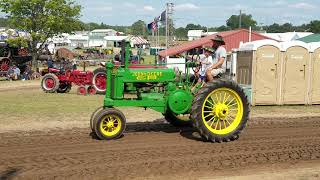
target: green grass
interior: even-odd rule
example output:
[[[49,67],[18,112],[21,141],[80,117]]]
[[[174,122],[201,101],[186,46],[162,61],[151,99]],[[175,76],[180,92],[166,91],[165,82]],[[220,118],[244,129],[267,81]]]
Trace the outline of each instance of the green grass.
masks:
[[[76,86],[74,86],[72,92],[65,94],[56,94],[44,93],[40,88],[40,81],[14,81],[12,82],[0,82],[0,131],[6,131],[9,129],[20,129],[25,126],[29,128],[35,124],[39,125],[38,129],[42,128],[46,125],[53,128],[74,127],[88,127],[90,117],[92,112],[97,108],[103,105],[104,96],[100,95],[88,96],[81,96],[76,94]],[[289,117],[316,115],[320,115],[320,106],[305,106],[259,106],[251,108],[251,117],[270,117],[271,120],[273,116]],[[119,108],[131,122],[140,121],[152,121],[163,118],[161,114],[150,110],[145,111],[143,108],[127,107]],[[25,88],[31,86],[33,89]],[[34,89],[39,85],[39,88]]]
[[[25,116],[37,114],[42,114],[67,113],[76,113],[87,112],[94,109],[100,105],[101,107],[103,100],[103,96],[84,96],[80,98],[77,94],[73,93],[67,94],[56,94],[58,93],[50,94],[45,93],[38,90],[24,90],[20,91],[1,92],[0,99],[1,97],[0,106],[1,106],[0,111],[1,115],[5,114],[9,115],[20,114],[26,115]]]
[[[147,56],[142,56],[144,59],[144,64],[155,64],[155,56],[151,55],[145,55]]]

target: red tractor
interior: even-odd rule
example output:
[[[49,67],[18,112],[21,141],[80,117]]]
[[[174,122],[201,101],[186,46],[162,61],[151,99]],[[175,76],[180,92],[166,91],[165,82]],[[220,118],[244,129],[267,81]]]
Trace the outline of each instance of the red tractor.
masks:
[[[49,93],[56,93],[54,92],[63,93],[67,93],[71,90],[72,84],[79,86],[77,92],[81,95],[91,94],[90,95],[96,94],[97,90],[96,89],[93,85],[93,81],[94,73],[90,71],[71,70],[57,69],[53,68],[49,68],[49,73],[44,76],[41,83],[42,88],[44,92]],[[104,80],[104,85],[105,83],[105,78]]]
[[[78,89],[78,94],[84,95],[89,94],[101,93],[105,93],[106,87],[106,75],[105,68],[99,68],[92,72],[90,71],[85,71],[86,63],[85,61],[81,62],[84,68],[83,71],[77,70],[72,70],[72,65],[64,59],[73,59],[75,55],[74,56],[73,52],[65,48],[60,48],[55,55],[56,60],[61,62],[57,64],[52,63],[52,68],[45,69],[43,72],[43,78],[41,84],[43,90],[48,93],[56,93],[54,92],[62,93],[66,93],[70,91],[72,84],[79,86]]]

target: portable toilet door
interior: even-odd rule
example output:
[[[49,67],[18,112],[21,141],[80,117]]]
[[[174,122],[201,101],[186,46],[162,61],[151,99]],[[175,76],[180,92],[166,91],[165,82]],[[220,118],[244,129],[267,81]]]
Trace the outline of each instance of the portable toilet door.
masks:
[[[279,91],[280,69],[280,56],[281,52],[279,43],[275,41],[267,40],[261,40],[258,45],[257,43],[254,61],[253,72],[253,100],[255,104],[268,105],[273,105],[277,104],[279,96]]]
[[[311,73],[310,84],[310,88],[311,90],[309,95],[310,97],[310,104],[320,104],[320,43],[310,43],[310,50],[313,52],[311,58],[312,56],[311,65],[312,63]]]
[[[301,41],[290,41],[281,43],[283,56],[283,65],[281,89],[281,104],[307,104],[308,90],[309,65],[310,56],[309,52],[309,48],[307,44]]]
[[[252,74],[252,105],[273,105],[277,104],[279,97],[280,72],[280,57],[281,53],[280,49],[280,45],[278,42],[271,40],[260,40],[244,44],[239,50],[253,50],[253,56],[252,60],[253,62],[252,69],[253,67]]]

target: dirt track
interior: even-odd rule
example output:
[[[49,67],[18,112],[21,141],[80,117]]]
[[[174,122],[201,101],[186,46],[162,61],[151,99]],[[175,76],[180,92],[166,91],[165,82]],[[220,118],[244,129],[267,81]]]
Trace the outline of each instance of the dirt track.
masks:
[[[128,124],[127,132],[123,138],[115,141],[99,141],[91,137],[89,129],[79,129],[45,132],[27,132],[0,134],[0,175],[10,177],[29,179],[47,178],[52,179],[56,178],[79,179],[146,179],[205,179],[234,174],[230,173],[240,169],[253,169],[277,163],[284,163],[281,167],[304,161],[320,164],[320,118],[302,118],[298,119],[255,119],[250,122],[238,141],[227,143],[213,143],[203,142],[191,128],[177,129],[167,124],[160,123]],[[316,171],[312,176],[320,177],[320,172]]]

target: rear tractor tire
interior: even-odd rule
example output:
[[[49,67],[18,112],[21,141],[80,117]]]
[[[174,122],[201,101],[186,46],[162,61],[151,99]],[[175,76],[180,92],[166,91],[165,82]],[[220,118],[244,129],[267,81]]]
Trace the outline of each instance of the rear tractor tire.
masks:
[[[93,72],[94,75],[92,80],[92,84],[93,86],[96,90],[97,94],[105,94],[106,92],[106,69],[102,67],[95,69]]]
[[[225,81],[219,80],[208,84],[200,89],[194,99],[191,111],[191,117],[194,126],[205,140],[213,142],[227,142],[232,141],[238,139],[240,133],[245,127],[249,117],[250,107],[246,96],[244,92],[240,86],[235,83],[231,81]]]
[[[48,74],[47,74],[43,77],[41,82],[41,86],[44,92],[49,93],[53,93],[57,92],[58,88],[59,90],[59,85],[60,85],[58,77],[54,74],[50,73]]]
[[[93,126],[94,132],[100,140],[110,140],[119,138],[122,136],[126,126],[126,120],[124,114],[120,111],[116,109],[112,108],[106,108],[99,111],[94,115],[93,120]]]

